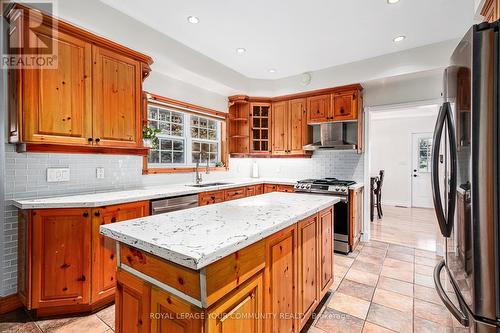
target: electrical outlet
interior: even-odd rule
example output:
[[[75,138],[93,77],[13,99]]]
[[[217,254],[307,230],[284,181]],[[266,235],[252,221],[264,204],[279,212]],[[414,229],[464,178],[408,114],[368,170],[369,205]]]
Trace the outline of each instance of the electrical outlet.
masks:
[[[68,168],[47,168],[47,182],[66,182],[70,180],[70,169]]]
[[[97,167],[96,170],[96,178],[99,179],[104,179],[105,177],[104,168],[102,167]]]

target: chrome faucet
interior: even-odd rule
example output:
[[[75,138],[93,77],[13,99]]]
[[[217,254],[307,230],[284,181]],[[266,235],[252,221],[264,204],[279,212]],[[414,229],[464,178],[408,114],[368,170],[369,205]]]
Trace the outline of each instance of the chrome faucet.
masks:
[[[195,171],[195,182],[196,184],[200,184],[202,181],[202,176],[199,171],[199,162],[196,162]]]

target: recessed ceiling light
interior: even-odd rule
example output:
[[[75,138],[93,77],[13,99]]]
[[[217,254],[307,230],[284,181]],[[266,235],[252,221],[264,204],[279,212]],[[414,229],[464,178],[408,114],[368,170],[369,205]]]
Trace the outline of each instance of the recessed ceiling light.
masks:
[[[246,49],[244,48],[237,48],[236,51],[238,53],[245,53],[246,51]]]
[[[393,41],[397,43],[397,42],[401,42],[402,41],[407,37],[403,35],[400,36],[398,36],[393,39]]]
[[[276,69],[271,68],[270,70],[269,68],[269,73],[275,73],[276,71]]]
[[[387,0],[387,3],[390,4],[395,4],[399,2],[401,0]]]
[[[200,21],[198,17],[194,16],[189,16],[188,15],[187,20],[189,23],[196,24],[200,22],[198,21]]]

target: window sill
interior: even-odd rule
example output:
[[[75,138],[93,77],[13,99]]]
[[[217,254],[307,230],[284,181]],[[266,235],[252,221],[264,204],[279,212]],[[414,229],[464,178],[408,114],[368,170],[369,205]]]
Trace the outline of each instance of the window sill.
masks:
[[[195,172],[195,167],[174,167],[172,168],[154,168],[144,169],[143,172],[144,175],[155,174],[159,174],[180,173],[188,173]],[[228,168],[224,167],[211,167],[210,166],[209,171],[228,171]],[[198,167],[200,172],[205,172],[206,168],[202,167]]]

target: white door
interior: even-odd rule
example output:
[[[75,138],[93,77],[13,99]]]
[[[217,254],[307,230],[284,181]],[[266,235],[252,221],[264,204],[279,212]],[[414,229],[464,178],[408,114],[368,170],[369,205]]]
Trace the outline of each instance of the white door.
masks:
[[[429,132],[430,133],[412,133],[412,168],[411,172],[412,186],[412,207],[431,208],[433,207],[431,182],[431,160],[432,140],[433,134]]]

